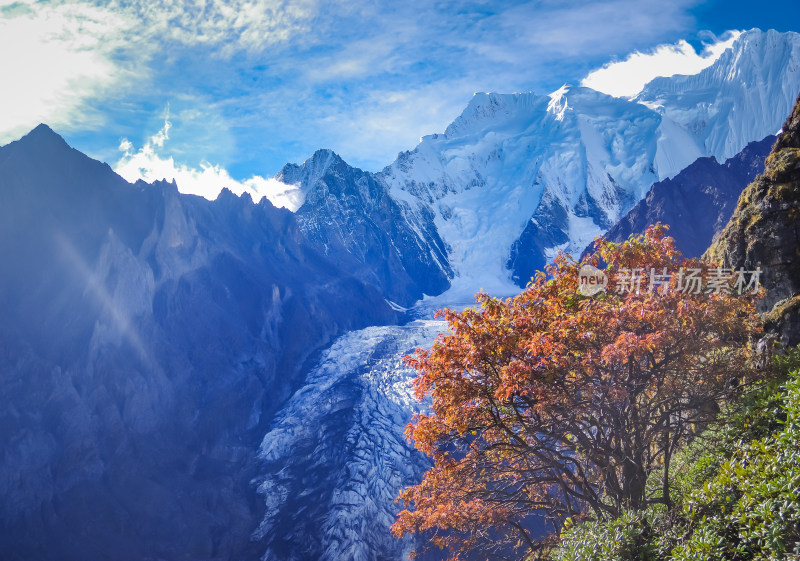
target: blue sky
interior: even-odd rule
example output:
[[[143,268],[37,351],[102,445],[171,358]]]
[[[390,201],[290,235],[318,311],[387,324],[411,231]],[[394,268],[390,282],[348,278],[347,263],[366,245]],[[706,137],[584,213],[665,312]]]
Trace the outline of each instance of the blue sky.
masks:
[[[228,182],[260,190],[273,188],[267,179],[288,162],[301,162],[318,148],[332,148],[351,164],[375,171],[392,162],[399,150],[412,149],[421,135],[440,132],[459,114],[475,91],[550,93],[565,83],[579,85],[591,72],[611,63],[612,72],[599,73],[585,83],[601,89],[643,69],[670,72],[707,65],[732,36],[729,31],[753,28],[800,31],[800,4],[795,0],[778,1],[614,0],[603,1],[541,0],[536,2],[323,0],[134,0],[46,2],[0,0],[0,144],[12,140],[45,121],[77,148],[132,176],[137,171],[147,179],[169,174],[200,187]],[[629,95],[630,84],[614,94]]]

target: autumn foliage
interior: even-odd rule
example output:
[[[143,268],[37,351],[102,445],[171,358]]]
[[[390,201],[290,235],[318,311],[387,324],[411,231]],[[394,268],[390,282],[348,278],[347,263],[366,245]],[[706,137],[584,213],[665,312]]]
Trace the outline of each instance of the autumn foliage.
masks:
[[[755,370],[747,368],[748,342],[758,330],[753,301],[756,296],[726,289],[719,283],[710,290],[687,290],[683,276],[661,277],[662,283],[648,291],[648,274],[691,269],[708,280],[716,273],[710,265],[681,258],[662,225],[619,245],[598,240],[596,253],[584,262],[603,267],[609,279],[608,290],[589,297],[578,293],[578,274],[581,264],[562,254],[519,295],[502,301],[479,293],[477,309],[438,312],[448,321],[449,334],[440,336],[429,350],[421,349],[405,360],[419,371],[415,384],[416,396],[429,402],[429,412],[416,415],[406,430],[417,448],[432,457],[433,464],[420,483],[400,493],[404,507],[392,529],[395,537],[422,532],[434,546],[449,550],[452,559],[489,557],[520,558],[540,552],[548,543],[542,529],[559,530],[568,518],[612,519],[624,511],[658,503],[669,505],[670,463],[674,451],[717,413],[719,404],[748,383]],[[636,269],[644,272],[638,292],[622,277]],[[660,474],[653,489],[652,474]]]

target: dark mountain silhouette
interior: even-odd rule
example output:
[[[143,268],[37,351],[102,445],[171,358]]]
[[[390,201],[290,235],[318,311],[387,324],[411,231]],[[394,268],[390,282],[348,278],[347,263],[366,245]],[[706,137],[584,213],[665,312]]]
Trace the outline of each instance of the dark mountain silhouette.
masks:
[[[256,472],[255,453],[274,413],[303,382],[307,363],[338,334],[365,326],[397,321],[378,289],[359,281],[308,245],[292,213],[224,191],[215,202],[178,193],[174,183],[128,184],[108,167],[74,150],[43,124],[22,139],[0,148],[0,449],[0,547],[3,559],[27,560],[257,559],[265,549],[250,538],[264,512],[251,480]]]
[[[615,242],[625,241],[631,234],[641,234],[649,225],[661,222],[670,226],[670,236],[675,239],[677,248],[687,257],[698,257],[703,254],[714,237],[729,221],[741,192],[764,168],[764,161],[777,137],[771,136],[757,142],[750,142],[739,154],[719,164],[714,157],[700,158],[672,178],[654,184],[643,199],[605,234],[605,238]]]

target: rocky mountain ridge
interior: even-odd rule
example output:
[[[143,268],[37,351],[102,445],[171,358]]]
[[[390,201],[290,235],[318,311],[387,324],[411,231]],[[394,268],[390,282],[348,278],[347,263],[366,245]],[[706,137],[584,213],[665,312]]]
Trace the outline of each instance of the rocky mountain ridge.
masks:
[[[670,236],[675,239],[677,249],[686,257],[700,257],[711,243],[713,239],[728,223],[742,190],[764,170],[764,163],[776,139],[774,135],[760,141],[748,144],[742,152],[722,163],[718,163],[713,156],[698,159],[674,177],[654,184],[643,199],[624,217],[604,234],[604,238],[616,242],[625,241],[630,235],[642,233],[648,226],[659,222],[670,226]]]

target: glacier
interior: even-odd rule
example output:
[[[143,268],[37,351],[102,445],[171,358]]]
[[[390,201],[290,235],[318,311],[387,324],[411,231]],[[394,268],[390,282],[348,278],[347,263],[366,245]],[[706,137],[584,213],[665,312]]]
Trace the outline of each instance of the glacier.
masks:
[[[305,385],[292,397],[264,437],[259,451],[264,475],[257,479],[259,492],[267,504],[266,514],[254,537],[269,544],[263,560],[299,561],[312,558],[323,561],[389,559],[404,559],[415,544],[411,537],[403,541],[392,538],[389,531],[398,509],[393,502],[399,490],[416,482],[418,476],[431,464],[405,440],[404,427],[422,406],[413,396],[412,385],[414,371],[403,364],[402,357],[421,347],[428,347],[444,328],[442,321],[416,319],[402,326],[370,327],[343,335],[325,352],[309,375]]]

